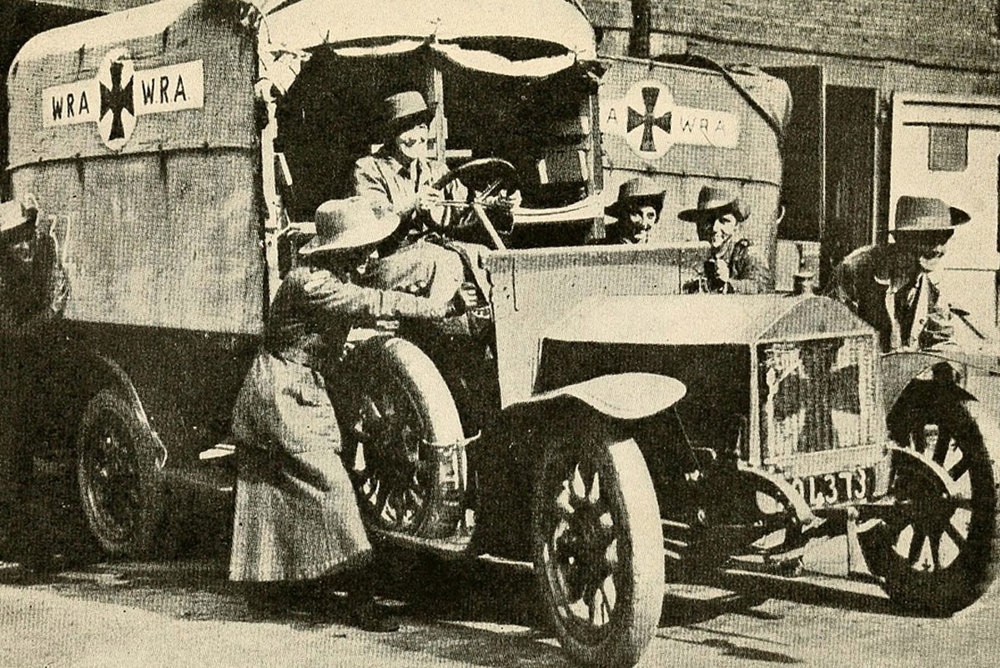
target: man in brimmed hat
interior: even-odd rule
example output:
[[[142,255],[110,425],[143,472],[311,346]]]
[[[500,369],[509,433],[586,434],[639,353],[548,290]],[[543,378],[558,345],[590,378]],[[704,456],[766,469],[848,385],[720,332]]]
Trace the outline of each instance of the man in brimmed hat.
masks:
[[[740,226],[750,215],[749,207],[738,197],[721,188],[714,186],[705,186],[700,190],[696,208],[681,211],[678,217],[684,221],[696,223],[699,239],[709,242],[711,249],[709,259],[705,262],[703,273],[699,280],[686,287],[689,291],[752,294],[768,291],[772,280],[767,265],[756,253],[751,241],[741,235]]]
[[[44,382],[45,371],[51,352],[47,347],[46,326],[63,313],[69,294],[68,282],[61,263],[55,238],[46,231],[36,230],[38,206],[33,197],[29,196],[23,201],[0,204],[0,351],[0,381],[3,399],[0,403],[0,516],[0,529],[14,558],[33,568],[45,568],[51,556],[44,532],[46,503],[38,498],[33,483],[33,461],[27,431],[36,409],[32,401],[39,383]]]
[[[621,183],[616,201],[605,209],[605,213],[615,218],[616,222],[607,229],[607,243],[638,244],[647,242],[649,233],[658,220],[664,201],[665,192],[649,179],[644,177],[636,177]]]
[[[442,205],[444,201],[466,201],[470,197],[467,189],[459,180],[453,180],[440,191],[432,185],[449,171],[445,164],[428,156],[429,124],[434,114],[418,91],[405,91],[388,96],[383,102],[382,147],[375,153],[356,160],[353,176],[354,194],[366,197],[380,218],[395,217],[398,225],[387,239],[378,246],[378,260],[370,264],[367,280],[371,285],[387,289],[408,289],[416,285],[426,286],[428,296],[446,298],[455,293],[462,284],[465,273],[462,261],[457,253],[418,239],[429,216],[439,225],[447,225],[450,209]],[[494,203],[512,208],[520,202],[520,193],[494,197]],[[476,257],[482,249],[465,243],[467,254]]]
[[[333,575],[352,570],[348,600],[350,621],[367,630],[388,631],[398,626],[375,606],[370,576],[363,567],[372,555],[352,485],[340,456],[340,432],[322,373],[341,351],[352,326],[382,318],[440,318],[462,311],[460,299],[438,302],[397,291],[382,291],[356,285],[357,269],[378,242],[382,241],[396,228],[393,219],[378,219],[362,197],[324,202],[316,211],[316,236],[299,250],[304,263],[288,272],[273,301],[261,348],[244,382],[233,411],[232,432],[238,446],[239,468],[230,571],[230,579],[257,583],[325,581]],[[282,606],[291,592],[276,589],[256,591],[249,601]],[[312,582],[314,590],[323,582]]]
[[[939,287],[937,270],[945,253],[946,246],[956,227],[969,221],[969,215],[937,198],[902,196],[897,200],[894,235],[895,243],[860,248],[848,255],[836,269],[827,293],[841,300],[881,333],[883,347],[888,350],[926,348],[952,340],[954,333],[953,313],[958,311],[944,298]]]

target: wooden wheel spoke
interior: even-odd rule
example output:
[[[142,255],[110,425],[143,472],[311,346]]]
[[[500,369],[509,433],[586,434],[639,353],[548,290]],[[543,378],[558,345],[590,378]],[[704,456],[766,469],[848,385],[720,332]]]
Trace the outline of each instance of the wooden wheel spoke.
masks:
[[[599,472],[595,471],[591,481],[590,488],[587,494],[587,501],[592,504],[596,504],[600,498],[600,479]]]
[[[601,585],[601,594],[604,598],[601,602],[604,607],[607,621],[611,622],[611,614],[618,601],[618,591],[615,587],[615,581],[613,577],[608,576]]]
[[[911,433],[911,444],[917,452],[923,454],[926,450],[927,446],[926,431],[926,425],[920,424]]]
[[[601,530],[606,540],[610,541],[614,539],[615,533],[615,526],[613,518],[609,510],[600,515],[598,522]]]
[[[955,510],[960,509],[972,511],[974,502],[972,498],[964,497],[954,496],[949,499],[950,504]]]
[[[951,444],[951,433],[949,428],[943,425],[939,425],[933,455],[934,461],[939,465],[943,466]]]
[[[970,465],[968,456],[963,452],[961,452],[961,457],[948,471],[949,476],[954,480],[959,480],[964,474],[970,470]]]
[[[587,492],[582,473],[581,472],[579,463],[574,467],[570,489],[574,497],[578,499],[582,499],[586,497]]]
[[[592,590],[588,591],[584,598],[585,603],[589,600],[587,604],[589,615],[589,620],[590,624],[596,626],[597,624],[598,614],[602,611],[598,600],[599,596],[604,597],[599,587],[594,586]]]
[[[937,532],[930,532],[927,536],[933,568],[936,571],[941,569],[941,562],[940,558],[941,546],[941,538],[942,534]]]
[[[604,558],[605,563],[609,571],[613,572],[617,570],[619,562],[618,561],[618,546],[617,539],[611,541],[605,551]]]
[[[380,480],[375,495],[375,500],[374,507],[377,515],[381,516],[385,510],[389,499],[390,491],[388,485],[381,481]]]
[[[957,547],[959,551],[963,551],[967,540],[955,526],[949,521],[944,525],[944,533],[948,535]]]
[[[564,482],[562,488],[557,496],[556,496],[554,505],[558,513],[564,516],[571,516],[574,514],[575,510],[571,502],[571,492],[569,484]]]
[[[926,536],[922,529],[915,525],[911,525],[913,529],[913,533],[907,558],[907,562],[912,566],[918,562],[921,554]]]

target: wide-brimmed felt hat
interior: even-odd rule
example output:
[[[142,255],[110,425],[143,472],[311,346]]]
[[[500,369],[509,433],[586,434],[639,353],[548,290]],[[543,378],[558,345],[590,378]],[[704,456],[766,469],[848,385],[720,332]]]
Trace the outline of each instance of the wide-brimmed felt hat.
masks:
[[[394,136],[402,130],[422,122],[429,122],[434,114],[433,109],[428,106],[421,93],[414,91],[405,91],[391,95],[384,99],[382,109],[382,117],[384,134],[387,139]]]
[[[665,190],[658,187],[656,183],[646,177],[635,177],[624,182],[620,185],[616,201],[605,208],[605,213],[616,218],[620,218],[627,214],[627,209],[630,204],[640,206],[653,206],[658,212],[662,209]]]
[[[317,253],[351,249],[374,244],[381,241],[391,234],[399,224],[399,220],[395,216],[377,217],[370,205],[363,197],[357,196],[351,198],[338,200],[328,200],[318,207],[315,217],[316,235],[298,250],[301,255],[308,256]]]
[[[904,195],[899,197],[896,208],[894,233],[908,233],[953,231],[954,227],[965,223],[971,220],[969,214],[959,208],[950,206],[939,198],[921,197]]]
[[[23,202],[19,201],[12,201],[0,203],[0,240],[6,242],[33,236],[37,217],[37,204],[32,196]]]
[[[696,208],[681,211],[677,216],[682,220],[690,222],[697,222],[705,220],[712,220],[727,213],[732,213],[739,222],[745,221],[750,216],[750,208],[741,199],[723,188],[708,185],[701,188],[699,194]]]

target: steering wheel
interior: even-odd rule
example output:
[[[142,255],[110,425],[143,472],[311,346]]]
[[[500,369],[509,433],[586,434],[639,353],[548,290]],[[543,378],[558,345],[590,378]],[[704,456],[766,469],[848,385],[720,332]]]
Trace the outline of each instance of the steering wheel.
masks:
[[[472,201],[445,200],[444,205],[459,208],[457,220],[447,225],[441,225],[429,217],[425,222],[429,228],[446,236],[462,231],[478,224],[482,226],[489,236],[496,249],[504,249],[505,245],[497,229],[486,212],[487,207],[506,211],[508,220],[501,228],[505,233],[510,231],[513,225],[513,218],[506,207],[495,204],[485,204],[484,200],[504,189],[509,193],[517,189],[517,172],[513,165],[507,161],[497,158],[483,158],[470,161],[448,172],[431,185],[436,189],[442,189],[459,178],[476,195]]]

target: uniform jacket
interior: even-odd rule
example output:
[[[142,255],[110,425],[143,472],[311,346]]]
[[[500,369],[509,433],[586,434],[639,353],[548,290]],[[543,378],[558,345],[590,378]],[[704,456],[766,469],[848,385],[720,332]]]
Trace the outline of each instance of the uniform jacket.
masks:
[[[410,167],[405,167],[384,148],[372,155],[364,156],[356,161],[353,176],[354,194],[363,196],[370,201],[379,217],[390,213],[399,215],[394,205],[416,192],[422,187],[431,185],[448,172],[447,166],[436,160],[417,159]],[[400,226],[390,239],[383,243],[379,249],[380,255],[386,256],[401,246],[408,245],[407,232],[422,229],[421,212],[408,212],[401,218]],[[466,188],[456,180],[448,184],[443,191],[446,199],[465,200],[468,194]]]
[[[309,366],[315,366],[330,352],[337,354],[343,346],[351,326],[386,318],[432,318],[444,316],[447,305],[400,292],[363,287],[352,283],[347,275],[338,275],[330,271],[301,265],[289,272],[275,296],[264,337],[265,350],[274,355]]]
[[[883,348],[887,350],[903,347],[925,348],[950,340],[954,332],[952,306],[943,296],[939,287],[931,276],[920,271],[911,258],[903,257],[894,244],[884,246],[870,246],[861,248],[848,255],[836,269],[827,293],[848,305],[863,319],[879,331]],[[918,316],[916,312],[919,299],[918,282],[922,274],[925,279],[920,283],[927,288],[926,312]]]
[[[686,287],[689,292],[708,292],[750,294],[756,294],[768,291],[772,286],[771,273],[766,263],[760,259],[752,242],[747,239],[729,239],[721,248],[713,251],[710,257],[705,263],[703,272],[699,279]],[[718,277],[716,261],[726,262],[730,272],[729,282],[724,282]]]

